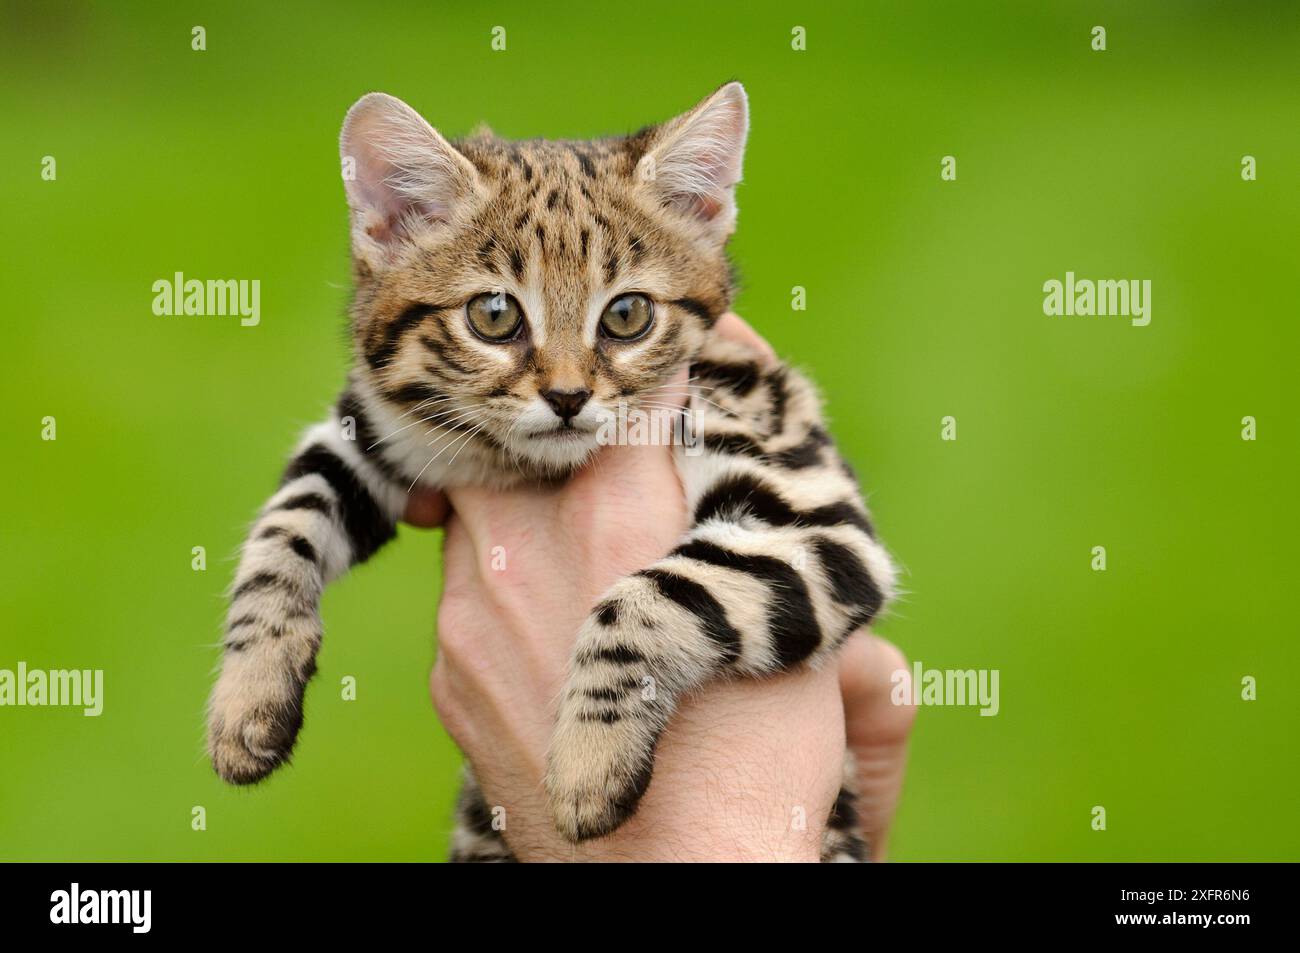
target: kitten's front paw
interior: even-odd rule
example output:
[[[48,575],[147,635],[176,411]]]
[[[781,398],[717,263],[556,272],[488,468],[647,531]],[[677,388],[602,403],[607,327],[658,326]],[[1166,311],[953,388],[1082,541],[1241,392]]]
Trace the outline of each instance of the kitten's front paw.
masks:
[[[637,597],[645,587],[644,578],[628,577],[591,615],[578,636],[573,665],[561,704],[549,754],[546,782],[553,817],[560,833],[574,843],[612,833],[634,813],[650,782],[656,743],[673,709],[674,692],[656,675],[649,659],[657,632],[652,616],[637,609]]]
[[[288,759],[303,721],[303,688],[290,680],[283,680],[277,672],[257,678],[247,676],[240,666],[230,666],[229,661],[213,692],[209,708],[208,727],[208,749],[214,769],[221,778],[231,784],[244,785],[260,781]]]
[[[557,829],[566,838],[574,843],[611,833],[624,823],[634,812],[651,779],[655,734],[648,725],[628,717],[615,721],[600,718],[566,705],[552,741],[546,784]]]
[[[231,717],[214,713],[210,716],[208,745],[213,767],[221,778],[230,784],[243,785],[259,782],[288,759],[302,722],[301,703],[259,706],[248,712]]]

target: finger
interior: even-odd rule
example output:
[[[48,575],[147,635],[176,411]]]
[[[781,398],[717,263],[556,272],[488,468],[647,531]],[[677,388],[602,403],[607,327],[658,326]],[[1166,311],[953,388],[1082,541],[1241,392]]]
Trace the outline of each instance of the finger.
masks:
[[[687,398],[689,375],[687,367],[683,367],[666,383],[647,391],[645,397],[653,401],[678,406],[684,406]]]
[[[432,528],[440,526],[445,522],[449,509],[448,501],[441,492],[421,489],[409,494],[403,520],[411,525],[422,528]]]
[[[443,576],[443,599],[447,598],[448,593],[454,593],[473,586],[477,579],[479,562],[469,525],[461,512],[457,510],[447,521],[443,544],[442,570]]]
[[[896,646],[863,630],[851,637],[842,649],[840,660],[840,684],[845,710],[846,741],[856,760],[859,809],[874,861],[885,859],[889,831],[901,791],[905,772],[908,742],[915,718],[915,708],[911,703],[895,704],[896,672],[908,670],[906,659]]]
[[[728,312],[719,319],[714,326],[714,332],[727,339],[745,346],[759,353],[765,364],[774,364],[778,360],[775,351],[750,325],[734,313]]]
[[[472,750],[475,746],[472,734],[473,719],[465,717],[463,702],[458,694],[457,679],[440,651],[429,676],[429,688],[431,701],[443,728],[461,750]]]

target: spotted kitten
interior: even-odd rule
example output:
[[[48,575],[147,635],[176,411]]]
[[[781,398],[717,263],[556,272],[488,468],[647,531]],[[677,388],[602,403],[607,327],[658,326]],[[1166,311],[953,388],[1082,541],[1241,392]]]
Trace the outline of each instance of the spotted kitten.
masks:
[[[410,488],[557,479],[582,466],[597,448],[597,428],[623,403],[635,409],[685,367],[695,385],[690,407],[704,452],[674,450],[694,524],[670,555],[610,588],[577,635],[568,684],[560,700],[546,778],[555,824],[574,842],[611,832],[633,813],[650,779],[655,745],[682,697],[719,676],[758,676],[826,659],[851,632],[873,620],[893,591],[895,571],[874,534],[853,476],[832,446],[811,384],[787,366],[762,367],[753,353],[710,333],[734,292],[724,247],[732,230],[748,121],[745,91],[732,82],[680,117],[625,137],[586,141],[504,141],[484,131],[452,145],[404,103],[385,94],[366,95],[348,111],[341,137],[356,290],[351,314],[356,363],[330,418],[309,430],[246,541],[231,596],[222,669],[210,701],[209,748],[216,771],[230,783],[255,783],[287,759],[302,722],[302,700],[321,640],[320,598],[323,587],[392,539]],[[463,795],[453,860],[509,860],[509,849],[487,821],[487,808],[471,777]],[[861,859],[864,849],[847,791],[832,816],[825,845],[826,859]],[[652,701],[642,700],[647,675],[656,687]]]

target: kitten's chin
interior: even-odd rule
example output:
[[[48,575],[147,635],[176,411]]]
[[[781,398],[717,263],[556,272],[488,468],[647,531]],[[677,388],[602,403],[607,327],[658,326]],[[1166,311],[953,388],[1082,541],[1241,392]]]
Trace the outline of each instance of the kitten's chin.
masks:
[[[588,460],[598,447],[596,431],[588,431],[557,429],[555,431],[515,438],[509,447],[516,457],[530,465],[550,474],[558,476],[567,474],[577,469]]]

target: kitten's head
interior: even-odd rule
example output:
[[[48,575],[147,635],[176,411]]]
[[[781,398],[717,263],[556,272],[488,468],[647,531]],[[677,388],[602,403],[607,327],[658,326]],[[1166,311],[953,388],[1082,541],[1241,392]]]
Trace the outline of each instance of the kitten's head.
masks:
[[[450,427],[479,428],[472,438],[539,471],[560,473],[579,465],[596,446],[598,426],[621,402],[635,407],[696,354],[713,322],[727,309],[733,289],[724,247],[735,225],[734,187],[739,180],[748,121],[744,88],[732,82],[675,120],[623,137],[586,141],[503,141],[485,130],[452,144],[402,101],[380,93],[365,96],[348,111],[341,138],[356,287],[352,321],[360,374],[402,409]]]

